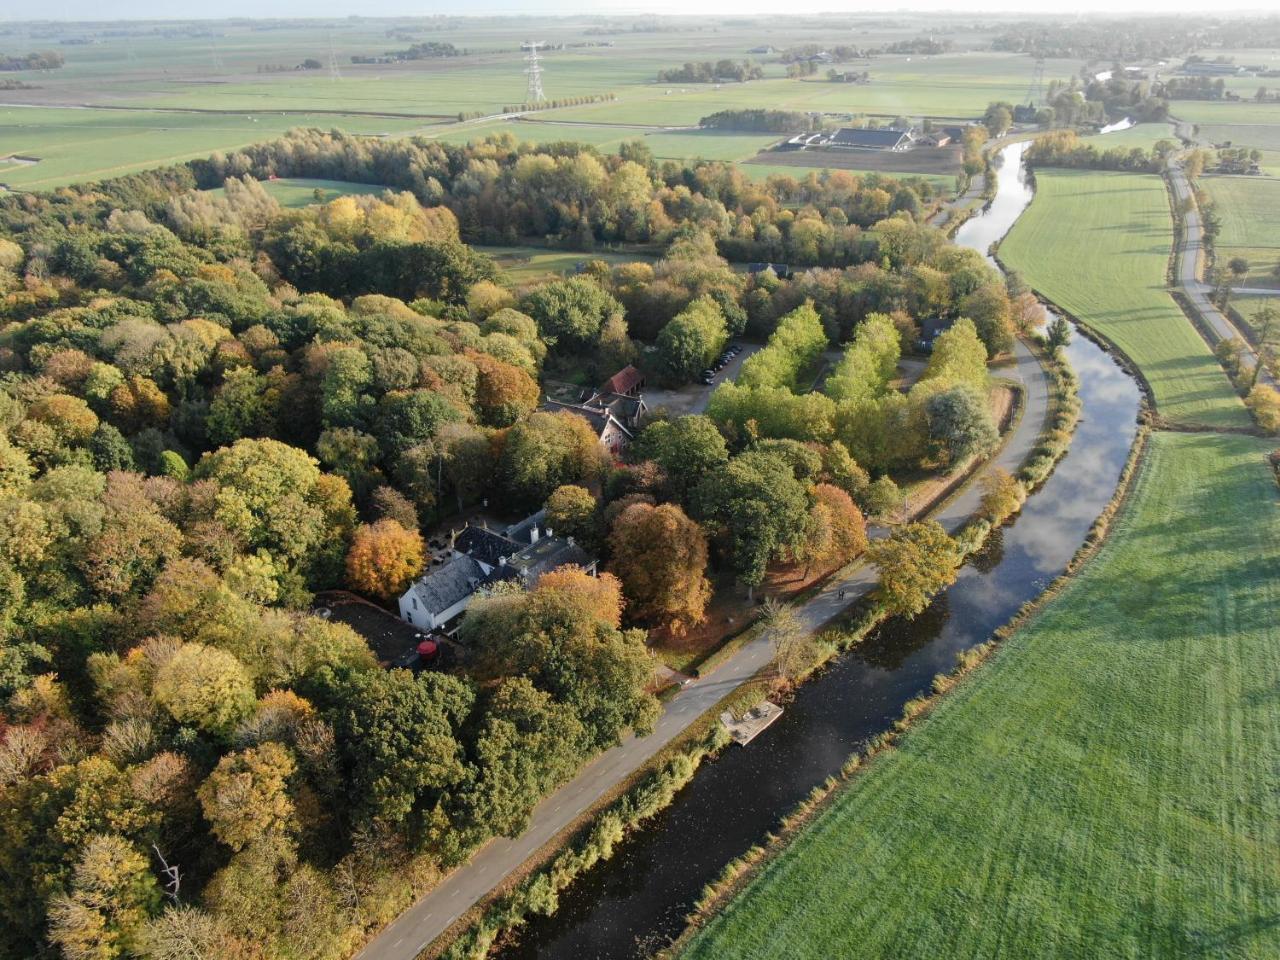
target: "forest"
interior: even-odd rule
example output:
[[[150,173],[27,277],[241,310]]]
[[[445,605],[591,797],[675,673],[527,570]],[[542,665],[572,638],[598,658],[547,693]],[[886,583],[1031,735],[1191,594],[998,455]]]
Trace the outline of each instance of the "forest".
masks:
[[[582,147],[529,147],[501,137],[463,148],[416,141],[367,141],[311,130],[237,153],[107,182],[0,200],[0,957],[340,957],[489,837],[519,833],[536,802],[629,730],[645,731],[657,716],[649,631],[677,635],[702,619],[716,570],[750,590],[775,562],[836,569],[866,548],[865,521],[901,501],[891,471],[947,468],[994,444],[986,362],[1041,319],[1033,295],[927,225],[927,185],[839,172],[753,183],[725,165],[659,163],[637,146],[611,158]],[[475,657],[458,672],[383,670],[353,630],[310,614],[314,591],[344,585],[379,601],[396,596],[423,567],[423,530],[484,499],[517,516],[537,508],[605,559],[599,578],[566,566],[527,587],[495,587],[472,605],[461,636]],[[584,418],[539,409],[544,378],[578,371],[598,383],[651,346],[662,377],[681,383],[733,335],[765,342],[702,416],[659,417],[640,433],[623,463],[611,462]],[[551,236],[587,251],[581,273],[524,286],[511,284],[471,240]],[[285,210],[260,185],[271,175],[328,177],[387,186],[386,191]],[[953,320],[909,392],[893,386],[898,359],[927,317]],[[786,278],[735,271],[729,261],[768,250],[820,267]],[[662,244],[658,261],[608,265],[588,252],[607,239]],[[844,351],[819,391],[810,389],[815,360],[834,345]]]

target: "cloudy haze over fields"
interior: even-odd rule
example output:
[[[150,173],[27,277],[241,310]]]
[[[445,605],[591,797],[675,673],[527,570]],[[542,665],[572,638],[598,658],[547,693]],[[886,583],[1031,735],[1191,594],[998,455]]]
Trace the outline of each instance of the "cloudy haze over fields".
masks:
[[[251,0],[231,0],[213,7],[195,0],[131,0],[127,2],[96,3],[91,0],[63,0],[39,8],[15,7],[0,13],[0,21],[36,17],[54,19],[100,19],[347,16],[511,15],[582,14],[583,7],[567,0],[520,3],[509,0],[475,0],[463,10],[451,4],[388,0],[355,4],[347,0],[274,0],[265,4]],[[761,0],[703,0],[693,5],[672,0],[636,3],[631,0],[600,0],[590,6],[590,13],[737,14],[777,12],[777,5]],[[1200,11],[1204,7],[1189,0],[1078,0],[1070,6],[1073,11],[1116,13],[1171,13]],[[1023,0],[989,0],[977,5],[961,4],[953,0],[895,0],[882,6],[884,10],[1030,12]],[[787,6],[792,14],[828,11],[874,13],[878,4],[829,3],[816,0]],[[1271,8],[1257,4],[1240,7],[1240,11],[1268,12]]]

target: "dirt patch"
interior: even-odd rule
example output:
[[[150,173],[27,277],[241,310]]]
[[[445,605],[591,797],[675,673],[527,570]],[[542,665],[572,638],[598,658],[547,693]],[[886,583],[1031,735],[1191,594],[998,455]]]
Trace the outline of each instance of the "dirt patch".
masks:
[[[962,171],[962,147],[921,148],[902,152],[866,150],[846,150],[764,151],[743,162],[748,163],[791,166],[806,168],[821,168],[892,172],[896,173],[952,175]]]

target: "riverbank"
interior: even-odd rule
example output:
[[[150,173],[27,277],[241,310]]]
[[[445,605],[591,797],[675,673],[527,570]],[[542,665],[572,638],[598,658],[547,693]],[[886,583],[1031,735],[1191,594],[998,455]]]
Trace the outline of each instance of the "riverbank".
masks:
[[[1021,515],[1007,525],[983,532],[985,545],[960,572],[958,581],[914,621],[892,620],[872,631],[846,655],[834,658],[796,691],[781,719],[748,750],[730,749],[704,768],[662,816],[660,829],[641,830],[619,846],[612,861],[600,864],[563,894],[555,916],[533,918],[501,955],[509,960],[644,956],[679,932],[704,887],[769,833],[816,786],[839,774],[846,758],[892,726],[904,704],[928,690],[935,674],[952,666],[956,654],[981,643],[1065,567],[1113,493],[1137,425],[1138,394],[1134,383],[1092,342],[1082,339],[1066,348],[1071,366],[1079,370],[1084,413],[1075,442],[1055,471],[1040,448],[1025,462],[1045,487],[1025,502]],[[991,205],[1005,216],[1016,217],[1016,207]],[[967,222],[965,236],[982,223]],[[1061,427],[1056,411],[1051,426]]]
[[[1152,955],[1184,955],[1199,942],[1217,956],[1274,957],[1280,934],[1268,920],[1280,902],[1280,867],[1269,853],[1280,840],[1275,793],[1267,787],[1280,754],[1276,737],[1280,664],[1270,613],[1280,561],[1275,480],[1258,439],[1220,434],[1155,433],[1131,494],[1101,552],[990,655],[988,664],[953,687],[898,745],[875,761],[689,946],[689,958],[846,955],[873,957],[1096,957],[1142,942]]]

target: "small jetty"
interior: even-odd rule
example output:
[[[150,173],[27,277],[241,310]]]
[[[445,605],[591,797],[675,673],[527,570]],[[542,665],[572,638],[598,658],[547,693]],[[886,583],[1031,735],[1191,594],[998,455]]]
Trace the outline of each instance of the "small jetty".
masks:
[[[765,701],[736,719],[729,711],[722,712],[720,719],[734,741],[741,745],[745,746],[782,716],[783,708],[769,701]]]

